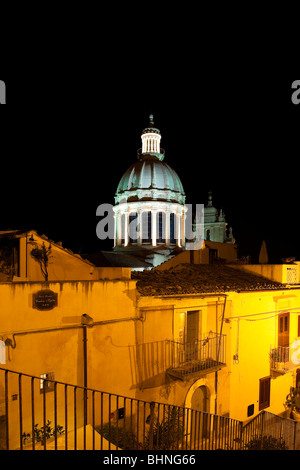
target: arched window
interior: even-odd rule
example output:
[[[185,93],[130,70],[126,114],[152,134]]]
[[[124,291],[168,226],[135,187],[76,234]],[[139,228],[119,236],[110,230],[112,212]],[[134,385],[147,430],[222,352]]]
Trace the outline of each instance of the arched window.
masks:
[[[137,241],[138,222],[137,213],[133,213],[129,214],[129,226],[128,230],[129,236],[129,243],[136,243]]]
[[[142,243],[151,243],[151,212],[149,211],[147,212],[142,212]]]
[[[157,242],[160,243],[165,243],[166,237],[166,214],[162,212],[158,212],[160,213],[157,213]]]

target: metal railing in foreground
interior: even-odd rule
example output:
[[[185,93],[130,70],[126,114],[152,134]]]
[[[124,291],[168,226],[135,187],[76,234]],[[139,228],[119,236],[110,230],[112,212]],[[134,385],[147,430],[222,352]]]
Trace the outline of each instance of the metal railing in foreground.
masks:
[[[279,416],[264,410],[263,410],[243,427],[243,443],[244,449],[251,450],[300,450],[300,422]]]
[[[37,377],[0,368],[0,449],[57,450],[112,450],[116,449],[133,450],[157,450],[238,449],[242,448],[243,427],[242,422],[225,417],[177,406],[154,402],[149,402],[52,380],[50,375]]]

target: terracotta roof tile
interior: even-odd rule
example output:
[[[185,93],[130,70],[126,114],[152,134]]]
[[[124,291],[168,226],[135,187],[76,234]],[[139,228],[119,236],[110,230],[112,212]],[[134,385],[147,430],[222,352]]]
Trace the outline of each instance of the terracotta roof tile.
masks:
[[[272,281],[259,275],[250,273],[231,267],[224,265],[198,265],[182,264],[171,269],[163,271],[154,270],[139,272],[132,272],[132,279],[136,279],[138,292],[143,296],[158,296],[188,294],[207,293],[222,293],[230,291],[250,291],[280,289],[285,289],[284,285],[278,282]]]

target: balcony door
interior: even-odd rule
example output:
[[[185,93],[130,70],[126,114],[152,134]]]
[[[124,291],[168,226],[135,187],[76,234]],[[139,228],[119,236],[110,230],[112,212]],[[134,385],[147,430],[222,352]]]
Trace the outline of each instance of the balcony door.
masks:
[[[289,312],[281,314],[278,317],[278,349],[280,362],[287,362],[289,359],[289,336],[290,320],[290,316]]]
[[[289,346],[289,330],[290,320],[289,316],[290,316],[289,312],[281,314],[278,317],[278,346],[286,347]]]

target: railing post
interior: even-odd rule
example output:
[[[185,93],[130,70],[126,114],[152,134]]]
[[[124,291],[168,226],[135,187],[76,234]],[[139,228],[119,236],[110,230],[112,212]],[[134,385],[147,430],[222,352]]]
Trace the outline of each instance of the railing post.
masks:
[[[263,435],[264,421],[265,411],[263,410],[261,414],[261,448],[262,450],[263,440]]]
[[[9,408],[8,403],[9,405],[8,396],[8,372],[6,369],[5,374],[5,420],[6,438],[6,450],[9,450]]]
[[[242,450],[244,446],[244,442],[243,429],[243,423],[241,420],[239,423],[239,436],[240,434],[239,441],[239,449]]]
[[[43,439],[42,443],[44,447],[44,450],[46,450],[46,427],[47,429],[46,422],[46,381],[47,380],[43,379],[43,426],[44,432]]]
[[[85,324],[83,327],[83,359],[84,387],[84,394],[83,392],[84,398],[84,430],[87,423],[87,373],[87,327]]]
[[[34,433],[35,425],[35,417],[34,408],[35,404],[34,391],[34,377],[32,377],[31,380],[31,413],[32,421],[31,419],[32,429],[32,450],[35,450],[35,431]]]
[[[149,437],[149,450],[153,450],[153,441],[154,423],[154,414],[155,402],[151,402],[150,405],[150,420]]]
[[[20,450],[23,450],[23,441],[22,437],[23,431],[23,422],[22,403],[22,374],[19,374],[19,424],[20,442]]]

